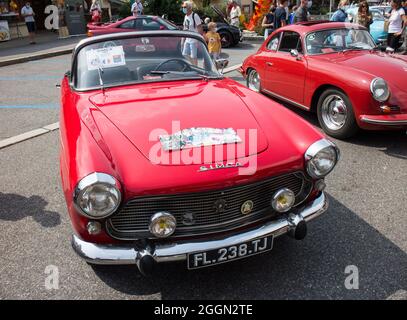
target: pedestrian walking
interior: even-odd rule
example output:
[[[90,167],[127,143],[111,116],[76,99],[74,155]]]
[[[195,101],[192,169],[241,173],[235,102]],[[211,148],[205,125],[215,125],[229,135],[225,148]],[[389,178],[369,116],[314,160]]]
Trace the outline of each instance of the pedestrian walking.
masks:
[[[97,23],[101,21],[102,14],[102,10],[100,4],[98,0],[93,0],[90,9],[90,11],[92,22]]]
[[[392,53],[396,51],[400,47],[399,43],[401,36],[406,28],[407,22],[407,17],[405,12],[401,5],[401,0],[392,0],[391,5],[391,9],[392,7],[391,13],[386,14],[387,17],[389,17],[389,24],[388,31],[387,46],[386,51]]]
[[[273,32],[274,26],[274,20],[275,16],[274,16],[276,9],[275,5],[273,3],[270,7],[270,11],[264,17],[262,22],[262,26],[264,29],[264,39],[266,40],[271,33]]]
[[[220,34],[216,32],[217,24],[214,22],[210,22],[208,25],[208,31],[205,35],[206,40],[208,45],[208,50],[211,57],[214,61],[215,61],[220,58],[221,48],[221,39]]]
[[[21,10],[21,14],[24,18],[27,28],[29,35],[30,40],[30,44],[35,44],[35,33],[36,29],[35,20],[34,18],[35,14],[31,6],[30,2],[26,1],[25,7],[24,5]]]
[[[131,13],[132,11],[133,16],[142,15],[144,10],[143,6],[141,2],[141,0],[136,0],[133,4],[131,8]]]
[[[107,22],[112,20],[111,5],[109,0],[101,0],[102,18],[102,22]]]
[[[193,11],[193,5],[191,1],[187,1],[182,4],[182,10],[185,15],[184,20],[183,29],[199,33],[203,36],[203,29],[202,22],[198,14]],[[188,37],[183,44],[183,50],[182,54],[190,58],[191,62],[196,65],[198,61],[197,58],[198,40],[193,39]]]
[[[288,0],[280,0],[279,6],[276,8],[274,22],[274,30],[278,30],[277,29],[286,25],[287,25],[287,20],[288,18],[286,9],[288,5]]]
[[[348,0],[341,0],[339,3],[337,11],[335,11],[330,20],[332,21],[339,22],[345,22],[347,18],[347,14],[345,11],[345,9],[348,4]]]
[[[370,26],[373,22],[373,18],[371,14],[370,14],[368,2],[366,1],[361,1],[359,5],[358,12],[356,16],[355,23],[365,27],[370,31]]]
[[[232,1],[232,4],[230,12],[230,24],[239,28],[240,26],[240,22],[241,10],[239,6],[236,1]]]
[[[303,22],[309,21],[308,20],[308,0],[301,0],[300,5],[296,11],[295,10],[294,19],[294,23]]]

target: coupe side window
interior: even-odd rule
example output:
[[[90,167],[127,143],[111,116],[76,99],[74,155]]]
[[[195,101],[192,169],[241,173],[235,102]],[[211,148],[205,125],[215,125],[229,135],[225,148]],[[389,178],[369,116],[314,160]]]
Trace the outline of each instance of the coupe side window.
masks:
[[[298,33],[294,32],[284,32],[281,41],[280,48],[279,46],[279,51],[288,52],[290,52],[290,50],[295,49],[299,52],[302,53],[302,48],[300,35]]]
[[[268,50],[277,51],[280,38],[281,33],[278,33],[270,39],[269,43],[267,44],[267,48]]]
[[[134,20],[129,20],[131,21],[127,21],[119,25],[119,28],[128,29],[133,29],[134,27]]]

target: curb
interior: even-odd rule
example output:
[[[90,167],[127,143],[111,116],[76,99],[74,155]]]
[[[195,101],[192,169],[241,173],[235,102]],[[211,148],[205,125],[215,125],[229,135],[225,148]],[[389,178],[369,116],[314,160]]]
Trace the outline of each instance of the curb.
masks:
[[[0,60],[0,67],[17,64],[26,62],[31,61],[33,61],[56,56],[72,53],[73,48],[69,48],[69,49],[58,50],[58,51],[47,52],[35,55],[28,55],[16,58],[14,58],[6,60]]]
[[[52,124],[30,131],[2,140],[0,140],[0,150],[4,148],[21,142],[50,132],[59,129],[59,122],[57,122]]]

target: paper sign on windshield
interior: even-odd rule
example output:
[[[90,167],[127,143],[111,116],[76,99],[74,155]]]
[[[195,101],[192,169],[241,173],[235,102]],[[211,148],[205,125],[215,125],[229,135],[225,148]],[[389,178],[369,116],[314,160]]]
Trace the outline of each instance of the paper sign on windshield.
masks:
[[[159,137],[162,147],[165,151],[174,150],[178,150],[197,147],[224,144],[234,143],[238,143],[242,141],[233,128],[208,128],[197,127],[193,128],[184,129],[171,135],[162,135]]]
[[[93,49],[86,52],[88,70],[94,70],[99,68],[109,68],[114,67],[121,66],[126,64],[124,55],[123,46],[112,46],[110,47]]]

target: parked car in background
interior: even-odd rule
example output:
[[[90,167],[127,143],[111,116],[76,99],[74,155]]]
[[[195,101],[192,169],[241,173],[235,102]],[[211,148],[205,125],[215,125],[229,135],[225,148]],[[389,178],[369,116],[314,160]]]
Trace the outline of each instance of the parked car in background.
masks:
[[[107,23],[88,23],[87,26],[88,30],[87,35],[89,36],[93,36],[112,33],[126,32],[135,31],[142,31],[165,30],[176,30],[179,28],[177,26],[166,20],[156,16],[141,15],[139,16],[130,16],[126,18],[119,20],[115,22]]]
[[[316,22],[308,22],[302,24],[290,25],[276,30],[265,42],[256,53],[248,57],[240,70],[246,79],[248,87],[257,92],[261,92],[309,111],[316,112],[322,129],[328,134],[337,138],[348,138],[355,134],[359,128],[374,130],[389,129],[407,130],[407,88],[406,84],[407,57],[399,55],[390,55],[380,51],[366,28],[354,24],[331,22],[326,23]]]
[[[216,13],[219,18],[216,22],[217,24],[217,31],[221,38],[222,48],[234,47],[240,42],[242,41],[242,36],[243,36],[242,32],[238,27],[230,25],[228,21],[220,9],[213,5],[211,5],[212,10]],[[204,31],[207,32],[207,25],[204,24]]]
[[[339,149],[321,133],[291,111],[218,72],[208,52],[204,38],[197,33],[169,30],[105,34],[83,40],[74,48],[71,71],[62,79],[60,123],[60,167],[62,186],[74,232],[72,244],[75,251],[90,264],[134,264],[146,275],[155,263],[183,261],[190,270],[233,261],[270,251],[277,236],[288,234],[299,241],[307,234],[307,223],[324,212],[328,205],[324,179],[334,168],[339,158]],[[194,41],[200,53],[195,65],[178,50],[184,41]],[[135,49],[124,53],[127,47]]]

